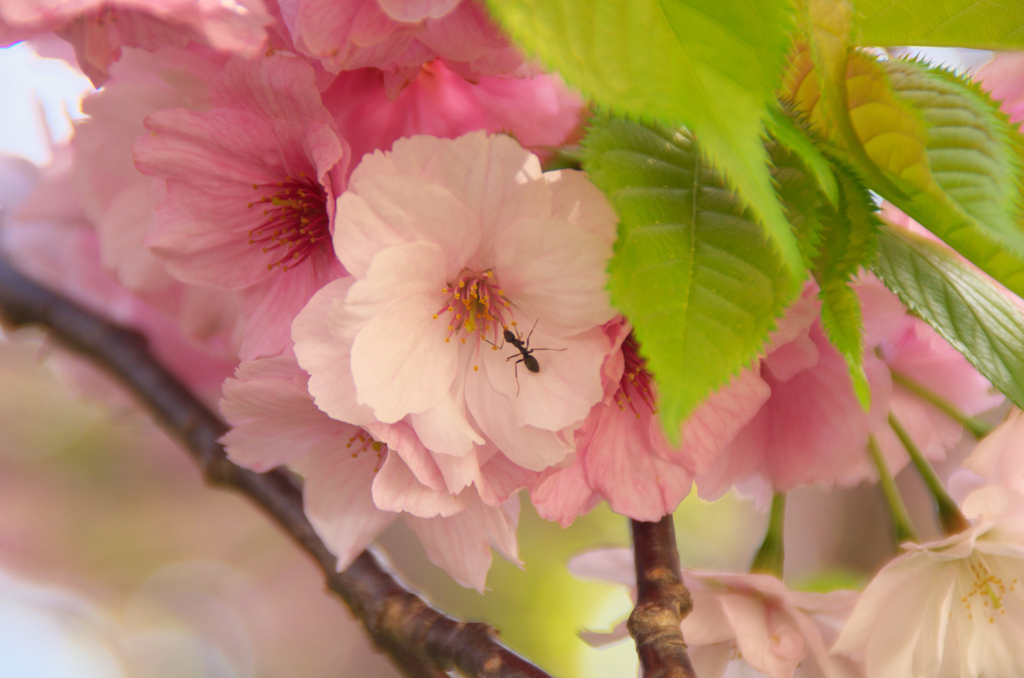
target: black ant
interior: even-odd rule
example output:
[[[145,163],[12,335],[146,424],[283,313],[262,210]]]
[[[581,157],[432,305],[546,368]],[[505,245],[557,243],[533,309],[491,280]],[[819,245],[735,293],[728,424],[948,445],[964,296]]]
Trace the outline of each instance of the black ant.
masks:
[[[540,367],[539,360],[532,354],[536,351],[565,351],[565,348],[558,349],[546,348],[530,348],[529,342],[536,327],[538,319],[524,341],[518,331],[514,333],[506,327],[503,331],[504,342],[512,345],[520,352],[519,356],[513,355],[506,358],[506,362],[518,357],[515,363],[515,377],[517,385],[517,397],[519,394],[520,387],[518,379],[518,364],[522,363],[530,373],[540,373]],[[499,350],[502,347],[494,347]]]

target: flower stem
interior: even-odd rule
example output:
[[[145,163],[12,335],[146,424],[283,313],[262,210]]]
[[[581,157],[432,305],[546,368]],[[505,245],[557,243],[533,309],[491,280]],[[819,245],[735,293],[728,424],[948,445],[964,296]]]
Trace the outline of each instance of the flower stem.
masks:
[[[951,535],[964,531],[970,526],[968,522],[953,499],[949,495],[934,470],[913,441],[909,434],[896,417],[890,413],[889,418],[890,425],[909,454],[912,461],[932,495],[936,505],[939,520],[945,533]]]
[[[784,537],[783,539],[786,494],[777,492],[773,497],[770,512],[768,527],[765,537],[751,565],[750,572],[771,574],[781,579],[783,574],[784,554]]]
[[[918,541],[918,537],[901,496],[876,440],[874,436],[870,436],[868,442],[868,449],[878,473],[879,477],[879,486],[885,498],[891,517],[894,541],[898,545],[906,541]]]
[[[994,426],[965,413],[948,401],[918,382],[890,367],[891,374],[893,382],[908,390],[934,406],[968,430],[976,438],[980,440],[986,436],[993,430]]]

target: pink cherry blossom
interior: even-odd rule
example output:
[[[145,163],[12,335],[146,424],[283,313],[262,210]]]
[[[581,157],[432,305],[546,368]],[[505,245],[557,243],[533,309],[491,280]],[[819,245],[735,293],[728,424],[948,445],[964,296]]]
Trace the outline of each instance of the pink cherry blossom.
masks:
[[[779,322],[779,329],[774,333],[766,356],[760,360],[757,369],[772,393],[759,411],[726,448],[709,471],[697,475],[697,486],[702,498],[718,498],[734,484],[766,503],[772,492],[786,492],[798,486],[817,482],[836,483],[865,463],[868,432],[883,423],[888,412],[889,376],[882,363],[868,351],[865,355],[865,368],[871,388],[872,400],[870,412],[865,412],[854,394],[846,362],[830,344],[820,325],[816,288],[810,286]]]
[[[947,414],[912,389],[920,387],[967,415],[972,416],[996,407],[1005,399],[967,360],[926,323],[902,309],[890,316],[891,325],[879,327],[874,321],[884,314],[879,311],[879,305],[897,305],[897,300],[875,278],[867,278],[858,285],[858,292],[864,304],[866,325],[866,340],[886,366],[894,379],[890,399],[890,411],[906,430],[924,455],[931,460],[943,461],[947,450],[961,440],[964,428]],[[872,431],[891,471],[895,474],[908,463],[909,457],[888,423]],[[864,475],[854,473],[846,482],[864,477],[874,477],[874,473],[864,468]]]
[[[383,70],[389,96],[393,98],[408,83],[415,79],[422,65],[439,57],[462,76],[474,81],[481,75],[529,75],[533,71],[523,63],[522,54],[499,33],[480,5],[471,0],[423,0],[415,3],[393,0],[356,0],[341,3],[322,0],[287,0],[281,3],[282,14],[298,51],[321,62],[331,72],[371,67]]]
[[[159,361],[200,396],[214,402],[223,380],[231,373],[234,364],[223,359],[224,351],[212,352],[192,344],[175,321],[117,284],[102,268],[97,233],[85,217],[70,172],[70,148],[58,148],[56,163],[44,170],[37,184],[19,204],[6,203],[5,208],[11,210],[0,232],[0,247],[21,271],[108,319],[138,331],[146,338],[150,349]],[[58,358],[60,371],[82,392],[119,405],[129,405],[122,388],[113,387],[108,376],[76,357]]]
[[[771,678],[819,678],[860,675],[859,667],[850,658],[828,656],[828,649],[853,606],[856,594],[851,591],[836,591],[825,594],[791,591],[775,576],[759,574],[735,574],[684,569],[683,579],[692,596],[694,607],[680,625],[696,675],[702,678],[720,678],[727,675],[759,675]],[[581,577],[612,582],[635,588],[635,578],[632,555],[628,549],[604,549],[588,552],[570,561],[570,571]],[[609,634],[587,633],[583,638],[596,646],[627,637],[624,623]]]
[[[113,0],[6,0],[0,3],[0,47],[52,30],[73,45],[79,66],[98,88],[107,79],[109,66],[120,57],[122,47],[137,47],[153,50],[163,46],[185,47],[190,40],[210,45],[213,49],[236,53],[247,57],[255,55],[263,46],[266,38],[265,26],[272,21],[261,0]]]
[[[561,462],[572,450],[571,431],[603,396],[601,367],[612,346],[601,325],[614,315],[604,289],[616,218],[605,198],[580,172],[541,173],[538,160],[509,137],[472,133],[451,141],[421,136],[397,141],[392,151],[366,156],[351,177],[349,190],[339,199],[334,251],[355,281],[339,280],[324,287],[295,321],[293,335],[298,362],[312,375],[308,386],[319,407],[333,418],[361,425],[406,421],[428,450],[448,459],[483,453],[491,443],[520,468],[536,471]],[[525,354],[538,362],[531,370]]]
[[[1019,494],[1015,503],[995,515],[978,514],[979,522],[960,533],[935,543],[903,545],[909,551],[886,565],[865,589],[832,652],[855,653],[864,655],[869,676],[891,675],[948,678],[1021,675],[1024,671],[1024,657],[1018,647],[1024,624],[1024,505]],[[969,497],[967,501],[981,507],[993,506],[989,498],[975,500]],[[975,492],[985,494],[988,487]]]
[[[396,139],[417,134],[451,138],[476,130],[510,133],[524,146],[540,155],[548,147],[560,146],[579,125],[582,101],[554,76],[544,75],[517,79],[483,76],[474,84],[465,80],[438,59],[424,65],[410,84],[392,99],[387,96],[381,72],[370,68],[341,73],[323,93],[323,100],[333,115],[340,134],[351,144],[354,162],[358,162],[364,155],[378,149],[389,150]]]
[[[819,307],[813,286],[788,310],[757,368],[772,393],[758,414],[736,436],[709,471],[698,473],[696,481],[701,497],[718,498],[733,484],[765,504],[772,492],[786,492],[798,486],[815,483],[851,485],[877,476],[866,450],[869,434],[876,437],[890,470],[896,474],[910,459],[889,424],[890,415],[895,416],[928,458],[941,459],[962,434],[962,426],[910,387],[911,382],[970,415],[995,407],[1002,399],[965,359],[921,320],[909,314],[896,297],[871,276],[866,276],[855,284],[864,319],[864,368],[871,390],[871,408],[866,413],[855,397],[846,362],[829,342],[818,318]]]
[[[226,355],[236,355],[238,302],[235,293],[185,284],[172,277],[158,258],[142,245],[153,219],[150,202],[152,184],[159,181],[139,173],[134,164],[131,148],[137,137],[147,133],[142,121],[150,112],[180,105],[198,110],[209,108],[208,83],[227,59],[206,48],[194,46],[189,49],[162,48],[152,53],[136,49],[124,49],[122,59],[110,68],[111,77],[101,90],[83,100],[83,111],[91,116],[78,124],[71,144],[74,150],[74,177],[86,215],[97,227],[104,267],[126,288],[177,320],[183,331],[199,343],[222,344]]]
[[[620,318],[606,325],[616,350],[605,360],[605,398],[591,410],[586,422],[576,433],[576,459],[569,467],[547,469],[531,491],[531,498],[541,516],[567,526],[579,515],[588,511],[602,498],[607,500],[612,510],[634,519],[653,522],[674,511],[690,490],[695,471],[709,469],[722,449],[759,409],[769,394],[768,386],[750,370],[744,371],[726,387],[711,395],[683,426],[681,446],[675,448],[667,441],[657,416],[652,376],[647,370],[629,326]]]
[[[410,462],[364,429],[332,419],[316,407],[307,389],[308,376],[289,355],[242,363],[234,377],[225,383],[221,410],[233,429],[222,439],[233,462],[260,472],[286,463],[304,477],[305,511],[320,536],[338,559],[338,569],[345,569],[400,513],[424,546],[429,558],[463,585],[482,591],[491,561],[491,546],[516,563],[517,498],[508,493],[489,506],[473,487],[456,494],[448,493],[440,470],[425,451]],[[393,440],[404,435],[406,449],[412,447],[409,430],[395,432],[387,428]],[[493,476],[486,464],[482,476]],[[495,476],[500,486],[501,470]]]
[[[329,248],[336,195],[342,190],[349,156],[348,146],[338,136],[316,88],[313,68],[298,58],[279,54],[252,62],[231,60],[210,84],[211,110],[197,112],[181,108],[159,111],[145,119],[150,133],[135,144],[135,161],[140,171],[165,181],[165,189],[145,244],[162,260],[169,272],[183,282],[241,291],[245,326],[240,353],[243,358],[280,353],[290,345],[289,328],[292,318],[320,286],[344,273]]]

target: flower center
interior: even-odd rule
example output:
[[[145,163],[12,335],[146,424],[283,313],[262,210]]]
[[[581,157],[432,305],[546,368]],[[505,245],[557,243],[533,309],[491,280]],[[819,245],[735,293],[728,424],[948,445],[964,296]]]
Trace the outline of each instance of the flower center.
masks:
[[[443,316],[447,318],[449,333],[445,339],[446,343],[456,336],[463,343],[467,343],[467,337],[477,332],[477,343],[489,333],[492,335],[490,340],[493,344],[501,339],[504,329],[508,324],[510,302],[504,296],[504,292],[497,283],[491,269],[479,274],[466,271],[454,282],[443,288],[446,303],[432,316],[437,319]]]
[[[657,409],[653,389],[651,373],[647,370],[645,361],[639,354],[639,348],[633,333],[629,333],[621,348],[624,358],[624,369],[615,398],[616,402],[623,411],[627,404],[639,419],[640,415],[636,404],[638,400],[646,405],[652,413],[656,413]]]
[[[991,571],[980,554],[976,553],[969,561],[969,579],[962,586],[966,592],[960,600],[968,614],[968,619],[973,619],[976,608],[972,609],[972,602],[981,601],[981,612],[988,620],[990,624],[995,623],[995,613],[1005,614],[1004,598],[1008,592],[1014,592],[1018,582],[1017,578],[1012,578],[1008,583]]]
[[[362,454],[369,452],[374,453],[377,458],[377,462],[374,468],[374,473],[378,472],[384,457],[388,449],[385,444],[376,440],[368,433],[364,430],[360,429],[358,433],[354,434],[346,443],[345,448],[351,450],[351,458],[356,459]]]
[[[283,272],[303,262],[329,237],[329,221],[326,209],[326,193],[322,186],[303,172],[297,178],[289,176],[276,184],[253,184],[253,189],[265,192],[260,198],[248,204],[249,208],[262,206],[263,222],[249,232],[249,245],[259,245],[264,253],[275,252],[276,260],[268,264],[268,271],[278,266]]]

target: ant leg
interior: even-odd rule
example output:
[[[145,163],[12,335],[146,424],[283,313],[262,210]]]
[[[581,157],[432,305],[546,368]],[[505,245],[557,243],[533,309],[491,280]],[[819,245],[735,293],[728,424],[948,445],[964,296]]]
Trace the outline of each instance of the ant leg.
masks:
[[[520,392],[520,384],[518,378],[518,364],[522,363],[525,359],[521,358],[514,363],[514,369],[515,379],[517,387],[516,397],[518,397]]]
[[[535,322],[530,331],[524,343],[527,348],[529,348],[529,343],[533,333],[539,321],[539,317]]]

